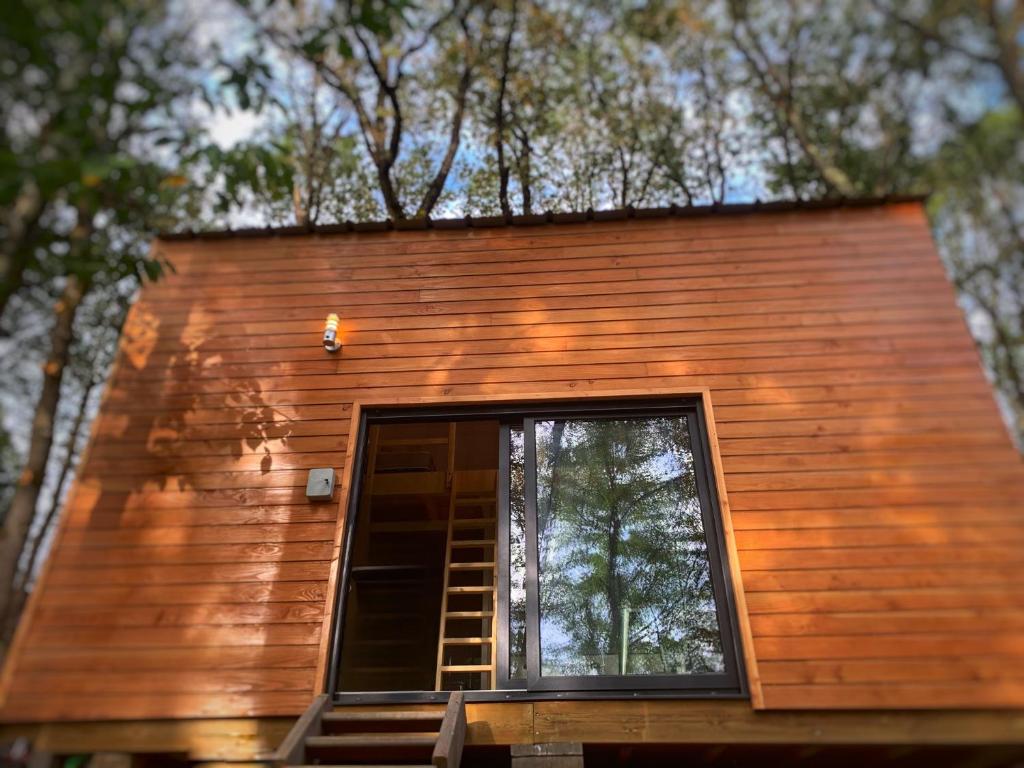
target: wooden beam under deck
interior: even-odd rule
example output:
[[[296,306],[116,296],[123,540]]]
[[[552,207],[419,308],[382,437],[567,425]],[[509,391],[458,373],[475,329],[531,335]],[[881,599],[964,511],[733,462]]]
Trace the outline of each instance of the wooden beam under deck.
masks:
[[[697,744],[952,745],[1024,744],[1024,711],[862,711],[776,712],[754,711],[746,701],[562,701],[550,702],[467,703],[467,747],[523,743],[580,742],[586,744]],[[193,760],[250,761],[268,758],[290,729],[295,718],[259,718],[52,723],[0,726],[0,742],[22,734],[34,739],[38,749],[59,753],[106,751],[183,754]],[[402,710],[442,710],[444,705],[400,705]],[[345,708],[361,712],[395,709],[395,705]]]

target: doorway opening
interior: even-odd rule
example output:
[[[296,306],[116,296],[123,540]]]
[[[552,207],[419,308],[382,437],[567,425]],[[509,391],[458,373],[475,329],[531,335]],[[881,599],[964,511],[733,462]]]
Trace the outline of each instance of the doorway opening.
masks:
[[[497,502],[499,427],[498,420],[408,422],[369,425],[351,555],[339,679],[342,691],[437,691],[494,689],[496,680],[497,590]]]

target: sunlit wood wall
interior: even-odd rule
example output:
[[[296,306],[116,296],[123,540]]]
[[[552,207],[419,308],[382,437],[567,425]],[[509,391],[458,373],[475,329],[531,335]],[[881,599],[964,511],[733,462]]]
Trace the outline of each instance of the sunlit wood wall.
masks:
[[[564,394],[617,389],[710,387],[763,702],[769,708],[967,707],[1024,706],[1024,468],[1009,440],[917,202],[865,208],[522,227],[156,242],[177,272],[146,290],[131,314],[116,374],[97,423],[82,477],[67,506],[60,536],[5,675],[4,719],[40,720],[294,714],[306,707],[315,686],[338,504],[307,504],[304,487],[308,467],[344,468],[353,399],[530,393]],[[324,315],[341,314],[344,351],[331,357],[319,347]]]

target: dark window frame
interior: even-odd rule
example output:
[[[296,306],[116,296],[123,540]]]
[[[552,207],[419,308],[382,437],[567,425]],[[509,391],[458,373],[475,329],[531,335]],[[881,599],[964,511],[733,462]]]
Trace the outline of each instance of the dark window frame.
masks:
[[[508,637],[509,518],[508,435],[511,424],[523,423],[528,419],[628,416],[636,418],[687,414],[688,421],[722,644],[726,673],[693,675],[552,677],[533,680],[537,667],[529,657],[532,641],[527,642],[528,687],[523,689],[521,680],[508,680],[508,644],[498,656],[495,690],[466,692],[468,701],[481,701],[649,698],[745,698],[749,696],[738,629],[734,591],[728,564],[703,401],[699,394],[672,398],[545,401],[455,406],[369,406],[360,410],[350,491],[343,534],[344,540],[332,627],[327,686],[336,704],[444,701],[448,693],[432,691],[383,691],[361,692],[340,690],[339,670],[355,526],[366,459],[366,440],[371,424],[436,421],[498,420],[500,424],[498,499],[498,637]],[[537,481],[527,471],[527,547],[536,547],[536,536],[530,537],[530,484]],[[539,638],[539,618],[527,612],[528,634]],[[527,589],[531,585],[530,567],[537,565],[535,557],[527,557]],[[528,452],[536,448],[523,436]]]

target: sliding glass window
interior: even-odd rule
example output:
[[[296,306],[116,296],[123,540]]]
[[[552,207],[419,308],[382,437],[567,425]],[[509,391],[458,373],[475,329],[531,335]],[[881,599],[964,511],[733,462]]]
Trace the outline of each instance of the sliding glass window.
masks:
[[[502,632],[507,633],[506,651],[498,670],[502,687],[541,690],[701,689],[738,691],[741,687],[732,624],[732,610],[699,408],[695,405],[639,411],[630,406],[530,414],[509,424],[502,433],[506,472],[502,504],[507,513],[500,570],[504,576]]]

